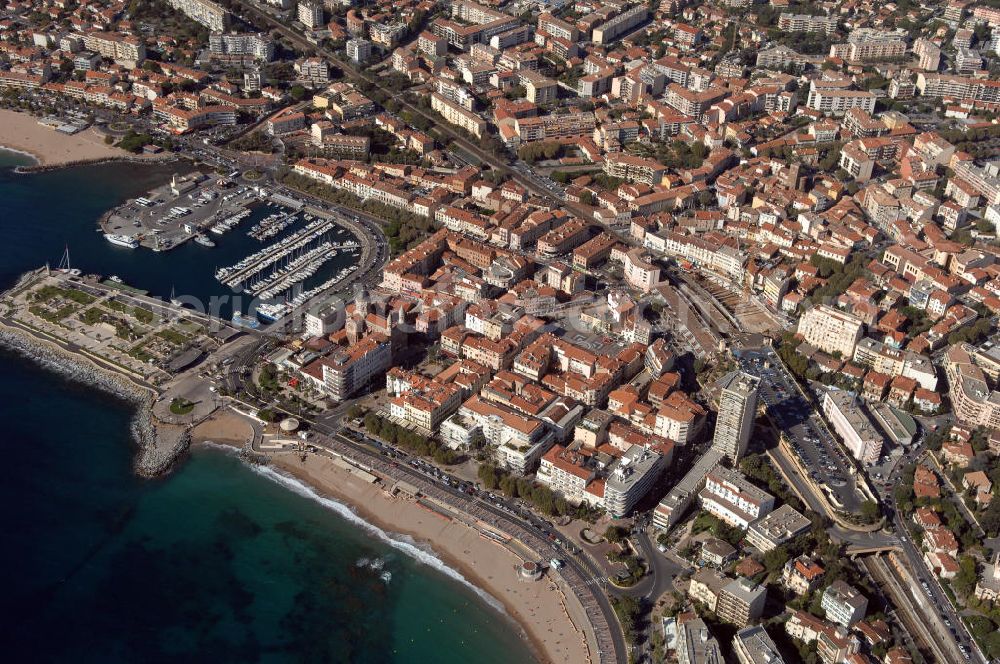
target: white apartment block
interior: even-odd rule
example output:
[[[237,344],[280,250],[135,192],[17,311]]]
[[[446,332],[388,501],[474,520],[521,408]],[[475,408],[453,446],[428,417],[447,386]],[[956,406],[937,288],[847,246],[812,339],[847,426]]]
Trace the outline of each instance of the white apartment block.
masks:
[[[442,115],[447,122],[460,127],[478,138],[482,137],[486,130],[486,122],[476,114],[461,107],[435,91],[431,96],[431,105],[432,109]]]
[[[848,584],[838,579],[825,589],[821,602],[821,606],[825,611],[828,619],[847,627],[864,618],[867,609],[868,599],[856,589]]]
[[[775,503],[774,497],[753,485],[738,472],[722,466],[718,466],[706,476],[704,489],[699,494],[702,508],[732,526],[745,529],[754,521],[772,511]]]
[[[828,353],[840,353],[844,359],[853,357],[855,347],[862,336],[863,322],[857,317],[829,306],[821,304],[806,311],[799,321],[798,332],[806,342]]]
[[[755,419],[760,378],[743,372],[732,372],[722,380],[719,407],[712,447],[735,463],[745,454]]]
[[[925,389],[932,391],[936,390],[938,381],[936,369],[929,357],[909,351],[892,348],[884,343],[871,338],[865,337],[857,343],[853,356],[854,362],[878,372],[886,374],[892,377],[901,376],[914,379]]]
[[[580,504],[584,500],[586,487],[595,477],[595,469],[587,463],[589,457],[562,447],[554,446],[542,457],[536,476],[537,481],[563,496],[569,502],[573,504]]]
[[[842,115],[852,108],[860,108],[871,114],[875,109],[876,95],[868,91],[835,89],[817,89],[813,81],[807,100],[806,106],[811,109],[835,115]]]
[[[389,368],[391,360],[391,345],[386,337],[367,336],[349,348],[336,351],[326,358],[319,360],[322,371],[320,388],[336,401],[343,401],[356,393],[368,384],[375,376]]]
[[[128,66],[136,66],[142,64],[146,56],[145,46],[139,39],[119,35],[112,33],[92,32],[83,34],[83,44],[86,49],[98,53],[103,57]]]
[[[594,44],[603,45],[612,43],[648,19],[649,11],[646,3],[640,3],[603,23],[594,29],[592,33],[592,40]]]
[[[791,32],[822,32],[828,35],[836,31],[837,25],[836,17],[831,16],[785,13],[780,14],[778,22],[779,29]]]
[[[210,0],[166,0],[169,5],[210,30],[216,32],[222,32],[229,26],[230,14],[226,9]]]
[[[621,518],[629,515],[637,502],[646,495],[662,472],[664,465],[664,455],[638,445],[632,445],[614,466],[605,483],[604,506],[611,518]]]
[[[297,8],[297,15],[298,21],[308,28],[313,29],[317,28],[323,25],[323,5],[311,2],[299,2]]]
[[[753,522],[747,532],[747,542],[760,551],[765,553],[774,549],[808,531],[811,526],[811,521],[789,505],[786,504]]]
[[[248,56],[260,61],[271,61],[274,56],[274,44],[268,36],[262,33],[226,34],[214,33],[209,36],[209,45],[210,53],[214,56]]]
[[[823,411],[833,428],[842,439],[846,447],[857,460],[867,465],[872,465],[878,462],[882,451],[883,438],[869,418],[857,398],[851,393],[840,390],[830,389],[824,395],[822,406]]]

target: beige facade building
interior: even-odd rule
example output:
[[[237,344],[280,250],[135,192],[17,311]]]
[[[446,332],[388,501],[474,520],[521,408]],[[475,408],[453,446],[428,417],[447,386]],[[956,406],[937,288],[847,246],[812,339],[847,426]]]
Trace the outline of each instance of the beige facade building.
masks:
[[[431,96],[431,106],[433,110],[441,114],[447,122],[460,127],[478,138],[482,137],[486,131],[486,122],[476,114],[461,107],[435,91]]]
[[[820,304],[806,311],[799,321],[798,332],[806,342],[828,353],[840,353],[843,358],[853,357],[855,347],[862,336],[863,322],[855,316],[826,305]]]

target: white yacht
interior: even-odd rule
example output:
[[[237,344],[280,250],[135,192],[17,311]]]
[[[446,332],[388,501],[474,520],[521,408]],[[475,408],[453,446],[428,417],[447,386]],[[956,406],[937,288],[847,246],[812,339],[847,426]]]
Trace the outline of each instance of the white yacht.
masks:
[[[115,245],[124,247],[134,249],[139,247],[139,242],[133,237],[125,235],[107,233],[103,235],[107,241]]]

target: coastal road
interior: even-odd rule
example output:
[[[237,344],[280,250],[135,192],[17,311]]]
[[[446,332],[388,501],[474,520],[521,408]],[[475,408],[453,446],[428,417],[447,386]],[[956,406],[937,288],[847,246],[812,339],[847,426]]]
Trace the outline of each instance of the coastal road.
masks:
[[[329,413],[317,418],[298,415],[319,436],[309,442],[330,453],[337,453],[391,477],[400,477],[436,498],[447,501],[463,511],[489,523],[523,543],[541,556],[561,556],[566,564],[559,572],[582,606],[597,643],[596,661],[603,663],[625,664],[628,660],[628,649],[623,632],[605,590],[606,580],[600,570],[595,571],[591,562],[582,554],[570,555],[558,545],[560,541],[541,519],[531,515],[527,518],[517,517],[517,511],[501,500],[492,503],[481,496],[472,497],[404,462],[411,457],[405,452],[366,437],[368,444],[356,441],[343,434],[342,417],[352,402],[345,402]],[[230,389],[236,390],[243,377],[251,374],[256,357],[251,349],[237,356],[229,369],[227,379]],[[271,404],[250,393],[251,406],[264,407]],[[405,460],[400,464],[392,458]],[[387,458],[389,451],[394,457]]]
[[[627,647],[611,603],[602,590],[603,578],[595,578],[575,556],[565,556],[566,552],[544,534],[533,524],[527,523],[480,497],[473,497],[454,488],[443,482],[433,480],[423,473],[404,462],[400,462],[374,451],[369,447],[335,431],[325,432],[326,425],[314,424],[315,428],[324,434],[321,440],[310,440],[314,445],[356,461],[387,476],[402,479],[418,487],[424,494],[453,506],[465,513],[489,523],[522,543],[540,556],[563,556],[565,566],[558,572],[579,600],[594,632],[598,650],[596,661],[623,664],[627,661]],[[409,457],[395,449],[392,454],[404,459]],[[382,448],[392,449],[384,444],[378,443]]]

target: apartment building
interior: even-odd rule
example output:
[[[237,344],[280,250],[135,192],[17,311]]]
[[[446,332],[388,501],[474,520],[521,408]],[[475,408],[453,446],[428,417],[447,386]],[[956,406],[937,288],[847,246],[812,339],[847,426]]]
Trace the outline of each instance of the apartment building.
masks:
[[[729,94],[728,89],[718,88],[712,88],[702,91],[691,90],[672,82],[667,88],[666,103],[682,114],[687,115],[699,120],[710,107],[726,98]]]
[[[315,29],[323,25],[323,6],[315,2],[299,2],[297,6],[297,17],[299,22],[309,29]]]
[[[842,115],[852,108],[859,108],[869,113],[874,112],[877,96],[873,93],[868,91],[841,89],[843,88],[825,88],[817,85],[816,81],[812,81],[806,103],[807,108],[835,115]]]
[[[270,62],[274,57],[275,50],[273,41],[264,33],[250,33],[234,34],[212,33],[209,37],[209,51],[213,57],[241,58],[245,57],[264,62]]]
[[[719,596],[729,580],[723,573],[713,568],[703,567],[696,570],[691,577],[687,593],[688,597],[694,602],[702,603],[709,611],[716,612],[718,605]]]
[[[457,410],[461,403],[462,390],[455,384],[444,384],[433,381],[415,381],[410,389],[397,395],[390,400],[389,408],[392,418],[428,433],[436,431],[444,420]]]
[[[487,123],[476,114],[463,108],[457,104],[447,99],[435,91],[431,96],[431,108],[440,114],[449,123],[460,127],[480,139],[486,132]]]
[[[826,305],[820,304],[806,311],[800,319],[797,332],[808,343],[827,353],[840,353],[843,358],[853,357],[855,347],[862,336],[863,323],[860,318]]]
[[[678,627],[676,648],[675,653],[679,664],[724,664],[724,659],[718,642],[712,635],[704,621],[699,617],[678,622]]]
[[[573,267],[583,270],[590,270],[605,262],[610,256],[613,248],[618,244],[617,238],[603,232],[573,250]]]
[[[843,581],[838,579],[825,589],[821,601],[821,606],[824,610],[828,619],[847,627],[851,626],[863,618],[866,614],[868,602],[867,598],[856,589]]]
[[[88,32],[83,35],[83,44],[86,49],[97,53],[106,58],[124,66],[132,68],[141,65],[146,57],[145,47],[141,40],[135,37],[119,35],[114,33],[100,32]]]
[[[518,413],[505,406],[487,401],[476,395],[467,400],[460,408],[458,414],[461,419],[471,423],[494,448],[494,454],[501,465],[517,473],[524,474],[532,471],[545,453],[554,444],[554,437],[541,421],[533,417]]]
[[[894,348],[876,339],[865,337],[857,343],[853,356],[853,361],[867,368],[893,377],[900,376],[914,379],[925,389],[933,391],[938,387],[937,371],[929,357],[911,351]]]
[[[706,413],[705,409],[682,393],[675,391],[660,403],[656,413],[653,432],[657,435],[664,437],[683,445],[693,442],[699,435],[703,427]]]
[[[761,617],[766,600],[766,587],[758,585],[743,576],[730,581],[724,586],[719,594],[715,612],[720,619],[743,628]]]
[[[781,70],[804,67],[813,60],[809,57],[798,53],[789,47],[784,45],[778,45],[771,48],[759,50],[757,54],[755,64],[758,69],[768,69]]]
[[[1000,81],[985,79],[979,79],[955,75],[921,72],[917,75],[916,88],[922,96],[951,98],[955,100],[988,103],[1000,103]]]
[[[326,85],[330,80],[329,66],[326,61],[318,57],[311,57],[296,63],[295,67],[301,79],[315,86]]]
[[[807,556],[802,555],[794,559],[787,561],[782,570],[782,582],[784,586],[797,595],[802,596],[816,589],[825,575],[825,570]]]
[[[377,376],[389,368],[391,361],[391,344],[389,338],[372,333],[350,347],[336,350],[330,355],[316,360],[302,369],[301,373],[313,381],[322,392],[335,401],[343,401],[357,393],[364,388]]]
[[[733,651],[740,664],[784,664],[785,662],[774,642],[761,624],[740,630],[733,638]]]
[[[523,69],[518,72],[518,77],[520,84],[524,86],[526,93],[526,98],[531,102],[540,105],[550,104],[556,101],[558,97],[558,86],[556,81],[530,69]]]
[[[267,120],[266,125],[266,130],[269,135],[276,136],[304,129],[306,125],[306,119],[304,114],[300,111],[296,111],[293,107],[289,107],[276,114]]]
[[[649,19],[649,9],[645,3],[640,3],[595,27],[591,34],[591,41],[598,45],[607,45],[616,41],[644,22]]]
[[[753,522],[747,530],[747,542],[763,553],[770,551],[792,540],[808,531],[812,525],[810,520],[789,505],[786,504]]]
[[[346,42],[345,49],[347,55],[353,62],[361,64],[366,63],[371,57],[374,51],[373,45],[370,41],[363,39],[351,39]]]
[[[571,23],[556,17],[546,11],[538,16],[537,25],[538,31],[543,32],[553,37],[566,40],[570,42],[577,42],[580,37],[580,31]]]
[[[447,40],[430,32],[424,31],[418,36],[417,45],[418,51],[432,57],[438,57],[447,55],[447,50],[448,44]]]
[[[637,248],[632,248],[627,251],[621,252],[625,279],[629,285],[644,293],[650,292],[660,283],[660,267],[652,263],[648,254]],[[612,258],[616,256],[616,251],[612,250]]]
[[[546,115],[520,118],[516,118],[513,122],[513,143],[588,137],[592,133],[596,124],[594,112],[583,112],[554,115]]]
[[[662,472],[665,465],[664,456],[658,452],[639,445],[631,445],[625,453],[612,468],[605,482],[604,499],[604,507],[611,518],[622,518],[630,514],[637,502],[647,494]]]
[[[571,504],[577,505],[584,501],[587,487],[596,477],[595,465],[591,456],[578,451],[559,446],[554,446],[541,458],[540,465],[536,475],[537,481],[563,496]]]
[[[450,45],[462,50],[467,50],[474,44],[489,42],[493,36],[501,34],[517,27],[518,19],[469,0],[462,0],[451,3],[451,16],[465,23],[442,19],[435,19],[430,28],[435,35],[445,38]]]
[[[219,125],[235,125],[237,117],[236,109],[220,105],[203,106],[192,110],[166,105],[154,106],[154,117],[165,121],[172,131],[176,133],[183,133],[204,127]]]
[[[957,74],[962,75],[971,74],[979,70],[982,66],[982,58],[978,53],[970,48],[958,48],[955,55],[955,70]]]
[[[831,47],[829,56],[842,58],[850,64],[866,64],[903,57],[906,52],[905,31],[884,31],[867,28],[860,28],[852,31],[847,43],[835,44]]]
[[[621,152],[613,152],[605,156],[603,171],[610,176],[634,182],[639,182],[651,185],[659,184],[667,170],[665,166],[655,160],[635,156]]]
[[[967,343],[949,347],[945,355],[945,368],[950,397],[956,418],[963,424],[971,427],[984,426],[993,429],[1000,428],[1000,392],[991,389],[990,379],[996,380],[996,375],[989,376],[983,367],[989,368],[985,357]]]
[[[230,13],[220,5],[210,0],[167,0],[167,4],[172,8],[183,13],[196,22],[215,32],[223,32],[228,27],[230,20]]]
[[[864,183],[871,179],[877,161],[860,147],[860,141],[851,141],[844,145],[841,151],[838,165],[859,183]]]
[[[778,21],[778,26],[780,30],[791,32],[821,32],[829,35],[835,33],[837,26],[837,22],[836,17],[832,16],[801,14],[797,14],[786,12],[780,14]]]
[[[549,231],[539,238],[536,245],[537,254],[543,258],[551,258],[568,252],[590,239],[591,227],[588,222],[578,219],[574,219]]]
[[[828,389],[824,394],[822,408],[828,420],[847,448],[856,459],[866,465],[875,465],[880,458],[883,444],[883,437],[865,411],[863,406],[854,394],[842,390]]]
[[[755,520],[771,512],[774,507],[775,498],[747,481],[739,472],[722,466],[717,466],[705,477],[705,487],[698,495],[704,509],[732,526],[745,529]]]
[[[719,410],[713,440],[712,447],[727,457],[735,464],[745,453],[752,430],[756,413],[758,393],[760,379],[744,372],[735,371],[723,378],[720,384]]]

